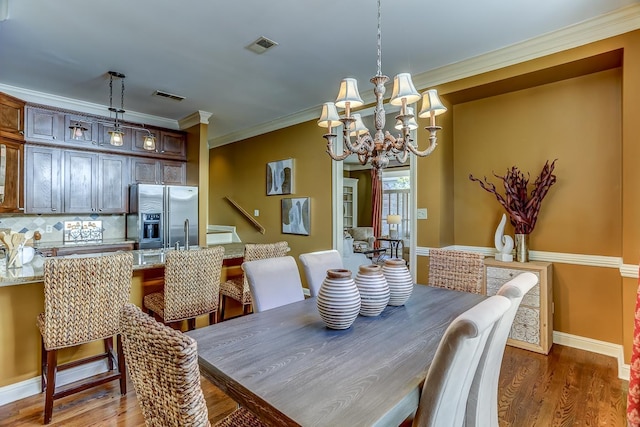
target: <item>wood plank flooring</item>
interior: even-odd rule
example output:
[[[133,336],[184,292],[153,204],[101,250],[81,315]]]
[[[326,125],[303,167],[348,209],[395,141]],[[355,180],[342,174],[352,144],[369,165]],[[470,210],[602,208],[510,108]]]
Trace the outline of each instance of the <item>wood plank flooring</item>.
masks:
[[[501,427],[556,426],[593,426],[626,427],[625,413],[628,382],[617,379],[617,361],[613,358],[554,344],[551,353],[546,356],[510,347],[506,349],[500,381],[499,414]],[[92,426],[144,426],[144,421],[136,400],[133,386],[130,382],[127,396],[120,396],[116,383],[55,401],[51,426],[87,427]],[[42,413],[45,395],[39,394],[0,407],[0,426],[42,426]],[[236,409],[235,403],[214,386],[203,379],[202,384],[212,424]]]

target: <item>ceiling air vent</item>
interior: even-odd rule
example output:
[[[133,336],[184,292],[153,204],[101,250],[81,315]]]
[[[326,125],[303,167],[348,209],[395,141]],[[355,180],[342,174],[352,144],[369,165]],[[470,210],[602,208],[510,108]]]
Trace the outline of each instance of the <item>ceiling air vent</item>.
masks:
[[[263,36],[260,37],[246,48],[253,52],[259,54],[263,53],[269,49],[273,47],[278,45],[278,43]]]
[[[174,94],[159,90],[156,90],[153,94],[153,95],[167,98],[177,101],[183,101],[186,97]]]

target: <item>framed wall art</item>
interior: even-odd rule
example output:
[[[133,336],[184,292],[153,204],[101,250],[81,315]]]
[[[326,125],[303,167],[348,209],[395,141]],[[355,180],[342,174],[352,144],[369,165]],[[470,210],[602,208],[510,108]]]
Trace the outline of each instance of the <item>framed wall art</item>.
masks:
[[[293,163],[293,159],[286,159],[267,163],[266,179],[267,187],[267,195],[276,195],[293,194],[293,182],[294,176]]]
[[[304,197],[302,198],[284,198],[281,200],[282,212],[282,233],[287,234],[310,235],[310,197]]]

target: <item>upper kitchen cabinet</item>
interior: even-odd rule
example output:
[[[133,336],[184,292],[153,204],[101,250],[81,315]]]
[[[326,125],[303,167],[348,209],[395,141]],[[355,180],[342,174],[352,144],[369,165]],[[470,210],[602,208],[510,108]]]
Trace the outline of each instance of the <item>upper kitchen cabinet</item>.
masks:
[[[186,185],[186,162],[165,160],[131,157],[131,169],[132,173],[131,180],[132,183],[156,184],[177,185]]]
[[[125,213],[127,209],[127,184],[129,180],[129,159],[123,156],[66,150],[64,154],[64,178],[63,182],[64,194],[64,211],[68,213]]]
[[[22,141],[24,140],[24,109],[25,103],[18,99],[3,93],[0,93],[0,137],[10,138]]]
[[[163,130],[155,128],[148,129],[156,138],[156,150],[146,150],[144,147],[144,139],[149,133],[144,129],[137,129],[133,131],[133,140],[132,151],[142,153],[148,156],[168,158],[179,160],[186,160],[186,139],[185,134],[177,131]]]
[[[124,132],[123,139],[123,144],[120,146],[115,146],[110,144],[111,135],[108,133],[115,130],[115,125],[110,123],[98,123],[98,145],[109,150],[121,151],[126,152],[130,152],[132,144],[132,137],[133,131],[129,128],[120,128]]]
[[[81,115],[65,114],[64,117],[64,127],[63,131],[64,135],[64,141],[78,147],[91,148],[91,146],[96,144],[98,140],[98,124],[86,117]],[[80,125],[83,129],[82,134],[75,137],[72,134],[70,127]]]
[[[24,210],[23,189],[24,175],[24,143],[0,137],[0,213],[22,213]]]
[[[64,113],[46,109],[30,106],[26,106],[27,121],[26,130],[26,139],[35,142],[64,142],[64,127],[65,117]]]
[[[62,212],[62,192],[61,157],[62,151],[56,148],[33,146],[27,145],[25,150],[26,152],[25,165],[25,209],[26,213],[40,214],[56,214]]]

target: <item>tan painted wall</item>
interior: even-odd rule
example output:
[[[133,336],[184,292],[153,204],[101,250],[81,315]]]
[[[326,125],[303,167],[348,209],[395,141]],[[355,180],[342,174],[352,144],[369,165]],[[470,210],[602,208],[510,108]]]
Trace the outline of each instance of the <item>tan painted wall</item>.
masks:
[[[322,137],[322,129],[317,126],[314,121],[301,124],[225,146],[215,148],[210,151],[210,182],[209,215],[211,224],[235,225],[242,241],[259,243],[287,240],[291,249],[290,255],[297,259],[300,253],[332,248],[332,230],[331,159],[324,153],[325,141]],[[290,197],[310,197],[310,212],[311,228],[309,236],[286,234],[281,233],[281,199]],[[266,163],[288,158],[294,158],[294,194],[266,196]],[[255,209],[260,211],[260,216],[254,218],[266,228],[265,235],[261,234],[228,203],[224,200],[224,196],[229,196],[252,215]]]

